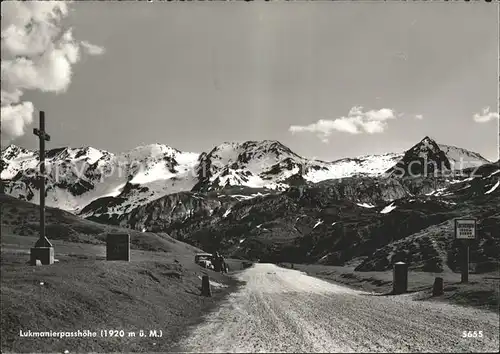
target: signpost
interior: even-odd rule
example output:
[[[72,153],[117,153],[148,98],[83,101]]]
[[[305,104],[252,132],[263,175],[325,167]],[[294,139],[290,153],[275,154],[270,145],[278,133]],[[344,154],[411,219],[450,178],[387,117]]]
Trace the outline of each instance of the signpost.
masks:
[[[462,255],[461,278],[461,283],[468,283],[469,269],[469,244],[470,240],[475,240],[477,233],[477,223],[476,219],[469,218],[465,219],[455,219],[455,239],[460,241],[462,245]]]
[[[35,266],[38,259],[41,264],[54,264],[54,248],[45,235],[45,141],[50,141],[50,136],[45,131],[45,116],[44,111],[40,111],[39,120],[39,129],[35,128],[33,130],[34,135],[38,136],[39,140],[39,152],[40,166],[39,187],[40,201],[39,205],[40,213],[40,219],[39,238],[35,244],[35,247],[30,249],[30,263]]]

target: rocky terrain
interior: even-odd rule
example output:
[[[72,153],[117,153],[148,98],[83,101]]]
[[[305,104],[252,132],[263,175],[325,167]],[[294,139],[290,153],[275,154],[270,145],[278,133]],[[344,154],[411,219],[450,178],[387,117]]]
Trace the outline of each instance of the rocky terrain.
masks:
[[[264,195],[250,199],[223,203],[217,196],[203,196],[195,193],[173,195],[159,199],[116,220],[117,224],[143,230],[154,231],[163,230],[176,238],[209,250],[221,249],[235,256],[257,258],[261,261],[319,263],[339,265],[358,257],[365,257],[364,262],[359,266],[358,270],[380,270],[390,268],[396,259],[410,261],[413,266],[423,270],[440,271],[446,266],[457,270],[457,255],[453,253],[453,231],[452,218],[471,215],[478,218],[481,239],[472,246],[471,261],[489,269],[495,266],[495,255],[499,253],[498,215],[497,207],[500,201],[498,188],[485,195],[499,183],[494,174],[451,184],[448,188],[416,196],[410,192],[404,181],[384,180],[377,182],[372,178],[369,183],[361,178],[351,177],[340,182],[332,181],[306,187],[294,187],[284,193]],[[421,190],[426,191],[430,182],[424,178],[420,182]],[[178,214],[165,212],[171,209],[173,205],[178,205]],[[412,189],[417,181],[412,180]]]

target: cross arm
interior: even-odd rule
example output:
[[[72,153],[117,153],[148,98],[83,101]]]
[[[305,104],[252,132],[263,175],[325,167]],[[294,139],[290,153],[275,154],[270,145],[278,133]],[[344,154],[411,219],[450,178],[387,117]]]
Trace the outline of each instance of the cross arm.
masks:
[[[50,135],[36,128],[33,129],[33,134],[39,136],[41,140],[42,139],[46,141],[50,141]]]

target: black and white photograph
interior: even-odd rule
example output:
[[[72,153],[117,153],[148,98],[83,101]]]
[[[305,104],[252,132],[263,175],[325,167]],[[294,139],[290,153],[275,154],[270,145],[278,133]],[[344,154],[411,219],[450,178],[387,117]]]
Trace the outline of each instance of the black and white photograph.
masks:
[[[319,0],[263,1],[13,1],[1,1],[1,89],[0,232],[1,309],[0,352],[5,353],[441,353],[499,352],[500,246],[500,2],[496,1],[323,1]]]

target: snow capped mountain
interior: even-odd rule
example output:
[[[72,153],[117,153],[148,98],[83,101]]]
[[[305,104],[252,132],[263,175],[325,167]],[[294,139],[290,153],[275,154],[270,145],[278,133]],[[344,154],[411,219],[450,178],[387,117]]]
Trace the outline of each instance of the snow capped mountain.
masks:
[[[204,178],[199,179],[203,182],[197,186],[198,191],[202,186],[210,190],[228,186],[240,185],[254,188],[285,189],[289,186],[288,179],[301,177],[306,181],[315,183],[323,180],[346,177],[358,174],[377,175],[384,171],[395,163],[403,154],[368,155],[357,158],[346,158],[331,162],[304,158],[293,152],[278,141],[266,140],[261,142],[251,141],[240,143],[225,143],[216,147],[209,153],[203,156],[199,168],[200,172],[205,172]]]
[[[427,135],[424,139],[405,152],[404,156],[396,164],[385,172],[390,176],[399,177],[403,177],[421,175],[427,175],[435,173],[449,171],[466,168],[489,162],[476,153],[471,152],[467,150],[445,145],[439,145]]]
[[[427,137],[405,153],[390,153],[382,155],[368,155],[355,158],[346,158],[330,162],[301,157],[279,142],[273,140],[238,142],[227,142],[217,146],[207,153],[183,152],[164,144],[152,144],[138,147],[122,154],[115,154],[90,147],[76,148],[58,148],[47,151],[46,158],[47,177],[46,181],[47,205],[78,213],[84,208],[89,215],[98,210],[104,210],[111,215],[125,213],[159,198],[175,193],[191,191],[204,193],[234,187],[255,188],[264,193],[268,190],[284,191],[291,186],[359,175],[367,177],[383,175],[387,171],[394,172],[397,167],[407,171],[410,161],[432,162],[449,169],[461,161],[489,162],[477,154],[460,148],[438,144]],[[38,172],[38,152],[11,145],[2,151],[1,174],[6,193],[18,198],[37,203],[39,187],[36,179]]]
[[[60,148],[47,151],[45,164],[47,173],[46,185],[47,205],[73,212],[77,212],[96,199],[106,197],[127,198],[127,204],[135,207],[135,203],[146,202],[170,193],[191,189],[197,183],[192,172],[197,162],[198,154],[182,152],[165,145],[153,144],[136,148],[128,152],[117,155],[90,147],[82,148]],[[37,183],[38,167],[38,152],[34,152],[11,145],[2,152],[3,168],[1,178],[6,181],[5,192],[18,198],[37,203],[39,198],[39,187]]]
[[[231,142],[226,142],[213,148],[208,154],[202,156],[198,169],[201,184],[197,185],[197,189],[211,190],[227,186],[241,185],[251,187],[276,189],[282,187],[280,182],[294,174],[298,173],[301,165],[305,160],[291,151],[287,147],[276,141],[265,140],[261,142],[249,141],[243,143]]]
[[[15,177],[18,172],[32,168],[35,168],[38,164],[37,157],[38,159],[38,153],[33,152],[29,150],[13,145],[9,145],[6,149],[2,151],[1,157],[2,167],[0,177],[3,180],[9,180]],[[9,163],[14,160],[15,160],[15,163]]]

